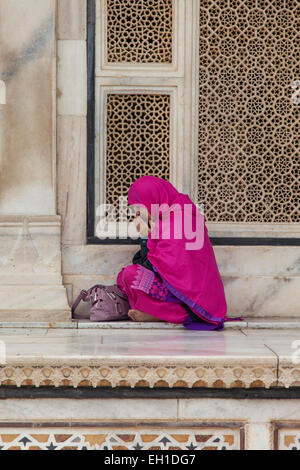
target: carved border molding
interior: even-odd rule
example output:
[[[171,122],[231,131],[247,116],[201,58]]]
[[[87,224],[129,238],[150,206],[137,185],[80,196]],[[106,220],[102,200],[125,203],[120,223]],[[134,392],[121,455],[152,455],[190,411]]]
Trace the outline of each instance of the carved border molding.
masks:
[[[237,364],[231,365],[201,365],[167,365],[161,364],[149,365],[108,364],[102,364],[90,366],[86,365],[71,365],[67,364],[57,365],[6,365],[0,368],[0,386],[30,386],[41,387],[45,386],[64,387],[109,387],[113,388],[120,387],[147,387],[152,388],[163,387],[174,388],[178,387],[195,388],[211,387],[218,388],[269,388],[277,385],[277,370],[273,363],[268,365],[258,364],[241,365]]]

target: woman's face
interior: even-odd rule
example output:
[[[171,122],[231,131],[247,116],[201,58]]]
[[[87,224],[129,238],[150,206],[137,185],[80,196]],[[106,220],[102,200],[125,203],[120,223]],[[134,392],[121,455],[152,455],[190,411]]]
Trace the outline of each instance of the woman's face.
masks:
[[[148,236],[148,235],[150,231],[150,222],[151,218],[146,207],[142,206],[133,206],[134,212],[135,214],[134,218],[134,222],[138,231],[139,232],[144,236]]]
[[[134,206],[135,214],[135,218],[139,217],[141,219],[146,223],[148,223],[149,218],[149,214],[147,208],[143,206]]]

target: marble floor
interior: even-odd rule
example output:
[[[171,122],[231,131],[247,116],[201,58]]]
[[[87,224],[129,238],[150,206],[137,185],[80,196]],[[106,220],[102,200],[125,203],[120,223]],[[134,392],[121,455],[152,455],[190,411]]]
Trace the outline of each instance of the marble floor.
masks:
[[[296,350],[300,348],[300,330],[290,329],[246,329],[225,330],[221,332],[205,332],[197,331],[161,329],[149,330],[99,329],[65,329],[23,328],[0,328],[0,341],[6,345],[6,362],[23,359],[37,359],[41,360],[58,359],[66,361],[83,358],[87,360],[111,358],[129,358],[166,361],[184,359],[213,359],[224,358],[229,359],[271,361],[276,362],[278,358],[293,359]]]

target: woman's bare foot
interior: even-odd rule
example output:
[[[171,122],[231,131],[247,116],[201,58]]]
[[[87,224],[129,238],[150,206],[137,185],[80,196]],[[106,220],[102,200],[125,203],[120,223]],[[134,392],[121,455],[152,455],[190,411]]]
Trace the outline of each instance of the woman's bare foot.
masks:
[[[129,309],[128,315],[133,321],[138,322],[152,322],[165,321],[138,310],[131,309],[130,311]]]

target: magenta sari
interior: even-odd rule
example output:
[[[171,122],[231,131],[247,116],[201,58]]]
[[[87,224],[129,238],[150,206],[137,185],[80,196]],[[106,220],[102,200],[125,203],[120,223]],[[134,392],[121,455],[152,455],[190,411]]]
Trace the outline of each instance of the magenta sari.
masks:
[[[233,320],[226,317],[227,308],[223,284],[220,275],[203,216],[187,195],[181,194],[167,181],[151,176],[145,176],[136,181],[131,187],[128,194],[128,201],[129,205],[145,206],[155,221],[156,227],[150,234],[147,243],[149,251],[147,256],[153,268],[153,272],[138,265],[132,265],[125,268],[119,273],[117,281],[118,285],[128,296],[131,308],[137,309],[163,320],[173,323],[183,323],[186,328],[202,330],[222,329],[225,321]],[[153,204],[165,205],[160,212],[153,210]],[[164,238],[166,223],[169,227],[168,239]],[[182,227],[181,236],[178,238],[178,231],[179,221]],[[199,243],[199,230],[202,230],[201,243]],[[193,250],[189,248],[193,242]],[[189,211],[184,212],[188,205]]]

